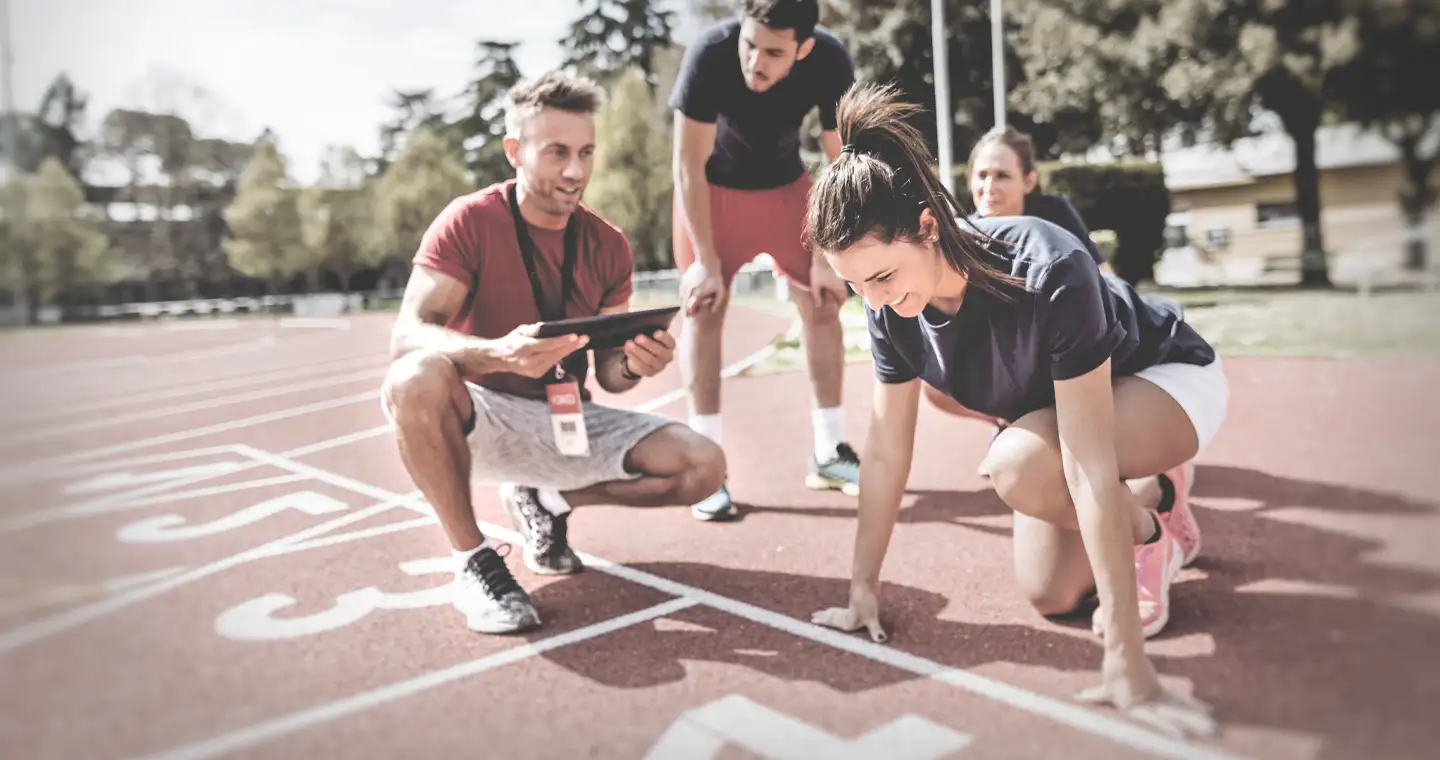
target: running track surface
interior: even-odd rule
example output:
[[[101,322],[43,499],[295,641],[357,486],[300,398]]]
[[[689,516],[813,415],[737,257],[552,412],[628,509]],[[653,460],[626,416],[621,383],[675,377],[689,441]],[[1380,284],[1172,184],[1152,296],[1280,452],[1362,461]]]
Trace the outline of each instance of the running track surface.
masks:
[[[0,745],[11,758],[407,757],[790,758],[1195,757],[1312,758],[1434,758],[1439,739],[1440,574],[1436,405],[1430,402],[1440,369],[1417,361],[1227,359],[1234,397],[1230,422],[1198,465],[1195,499],[1206,550],[1175,586],[1171,627],[1148,645],[1167,684],[1213,703],[1225,733],[1213,742],[1182,744],[1067,698],[1094,678],[1101,653],[1082,622],[1045,622],[1017,598],[1011,581],[1008,512],[973,470],[989,436],[982,427],[923,410],[914,470],[883,577],[882,609],[892,637],[886,646],[809,626],[811,611],[844,602],[854,526],[853,499],[803,488],[809,435],[808,382],[802,374],[733,378],[725,384],[725,438],[741,522],[697,524],[684,509],[585,508],[572,517],[572,539],[591,569],[563,580],[535,578],[512,554],[511,567],[537,600],[546,625],[521,637],[471,634],[445,600],[448,547],[403,469],[377,402],[390,315],[365,315],[336,326],[295,326],[268,319],[213,323],[220,329],[88,328],[9,336],[0,345],[4,426],[0,440]],[[728,331],[727,363],[752,355],[788,326],[777,316],[737,310]],[[613,402],[684,418],[674,371]],[[868,365],[851,366],[845,390],[851,440],[862,442],[871,382]],[[476,514],[497,539],[516,541],[490,486],[476,486]]]

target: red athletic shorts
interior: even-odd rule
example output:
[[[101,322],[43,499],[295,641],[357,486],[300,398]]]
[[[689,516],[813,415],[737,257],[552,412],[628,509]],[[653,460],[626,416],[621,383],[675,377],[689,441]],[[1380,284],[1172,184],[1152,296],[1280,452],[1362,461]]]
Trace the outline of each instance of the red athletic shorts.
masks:
[[[711,185],[709,189],[712,232],[725,283],[729,284],[738,270],[761,253],[769,254],[785,277],[801,287],[808,287],[812,257],[804,233],[808,198],[812,183],[808,174],[802,174],[797,180],[786,186],[762,190],[741,190]],[[673,194],[672,239],[677,270],[683,273],[696,258],[681,203],[681,193],[678,185]]]

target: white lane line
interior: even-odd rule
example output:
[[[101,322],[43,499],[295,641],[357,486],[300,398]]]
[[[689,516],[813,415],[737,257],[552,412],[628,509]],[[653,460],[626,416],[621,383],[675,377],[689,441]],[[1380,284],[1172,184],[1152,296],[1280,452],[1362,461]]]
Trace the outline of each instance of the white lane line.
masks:
[[[1234,760],[1238,757],[1222,750],[1165,736],[1071,703],[1043,695],[974,673],[878,644],[858,636],[811,624],[741,601],[577,551],[585,565],[628,581],[675,596],[694,600],[702,604],[811,641],[934,680],[1111,741],[1160,756],[1182,760]],[[417,491],[406,497],[369,484],[357,483],[365,490],[356,493],[397,502],[425,515],[434,513]],[[483,521],[477,523],[486,535],[519,546],[525,541],[516,531]],[[333,474],[326,482],[342,487],[357,480]],[[389,530],[376,529],[376,535],[403,529],[397,526],[386,526]],[[292,462],[313,475],[319,468]],[[419,521],[410,521],[406,528],[419,526]]]
[[[273,346],[278,342],[272,335],[246,343],[197,349],[153,356],[134,355],[98,360],[84,360],[62,364],[33,366],[19,369],[0,371],[0,379],[11,377],[25,377],[56,373],[73,373],[128,366],[139,366],[150,367],[196,359],[211,358],[249,352]]]
[[[233,405],[273,398],[373,379],[377,381],[385,375],[385,368],[372,368],[362,371],[286,384],[279,386],[176,405],[165,405],[127,414],[103,416],[72,424],[29,429],[0,438],[0,446],[9,446],[49,439],[80,432],[145,422],[172,416],[207,411]]]
[[[261,414],[203,427],[102,447],[77,451],[40,460],[20,463],[0,470],[0,485],[10,485],[44,479],[65,470],[65,466],[72,463],[109,455],[231,431],[328,410],[366,401],[373,401],[379,397],[378,389],[269,413]]]
[[[414,496],[395,494],[393,498],[277,539],[134,591],[116,595],[92,604],[71,609],[59,614],[30,623],[0,634],[0,655],[4,653],[57,634],[167,592],[253,560],[265,557],[279,547],[312,539],[337,529],[366,519],[406,504]]]
[[[309,363],[300,368],[288,367],[245,375],[237,375],[210,382],[191,383],[186,385],[168,385],[163,389],[145,393],[124,395],[88,403],[70,404],[35,410],[33,415],[11,419],[12,424],[17,430],[45,420],[91,414],[117,407],[150,404],[173,399],[265,384],[330,371],[342,371],[375,364],[373,358],[348,356],[337,359]]]
[[[266,721],[203,741],[149,756],[146,760],[199,760],[221,756],[415,695],[453,682],[525,660],[555,649],[592,639],[684,610],[697,604],[691,599],[674,599],[648,608],[448,667],[428,672],[416,677]]]

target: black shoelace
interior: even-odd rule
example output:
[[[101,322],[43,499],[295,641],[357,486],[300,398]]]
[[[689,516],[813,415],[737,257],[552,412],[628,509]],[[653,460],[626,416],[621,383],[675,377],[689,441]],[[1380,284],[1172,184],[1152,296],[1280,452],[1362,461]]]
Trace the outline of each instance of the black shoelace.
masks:
[[[490,549],[482,549],[471,557],[468,564],[469,570],[479,578],[490,596],[498,600],[512,593],[521,592],[521,588],[509,570],[500,554]]]

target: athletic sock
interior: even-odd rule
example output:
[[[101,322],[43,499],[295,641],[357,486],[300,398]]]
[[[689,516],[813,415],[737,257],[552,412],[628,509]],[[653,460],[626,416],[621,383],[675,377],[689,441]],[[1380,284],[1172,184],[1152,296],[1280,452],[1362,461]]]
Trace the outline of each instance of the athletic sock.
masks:
[[[456,562],[455,572],[458,574],[464,571],[467,565],[469,560],[473,555],[486,548],[494,548],[492,543],[488,537],[485,537],[480,545],[470,550],[456,550],[452,548],[452,556]]]
[[[689,426],[698,433],[708,438],[717,444],[721,444],[721,418],[719,414],[712,414],[708,415],[690,415]]]
[[[818,461],[824,463],[836,457],[838,445],[844,441],[845,425],[845,411],[843,406],[812,409],[812,422],[814,441],[814,453]]]
[[[1161,490],[1161,497],[1156,510],[1160,514],[1166,513],[1172,509],[1175,503],[1175,489],[1173,481],[1164,474],[1157,475],[1157,482]]]
[[[571,507],[557,489],[544,488],[537,489],[538,501],[541,507],[554,516],[562,516],[570,511]]]

